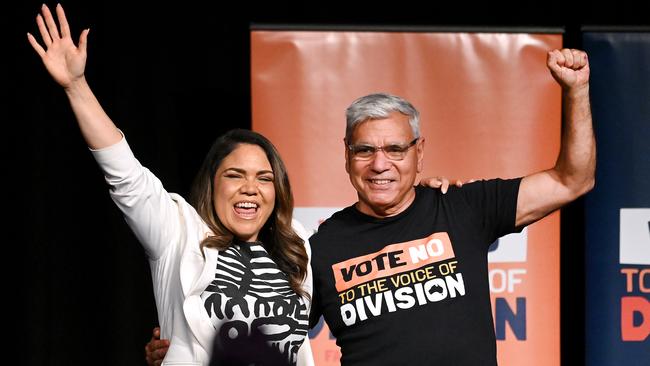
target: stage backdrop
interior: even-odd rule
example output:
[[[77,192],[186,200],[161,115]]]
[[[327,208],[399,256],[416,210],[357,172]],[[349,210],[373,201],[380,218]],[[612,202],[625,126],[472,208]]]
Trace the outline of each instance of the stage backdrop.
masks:
[[[418,30],[386,31],[266,30],[261,27],[251,33],[252,128],[269,137],[278,147],[288,167],[296,202],[296,217],[312,230],[333,212],[357,201],[344,168],[345,109],[355,98],[374,92],[387,92],[405,97],[420,110],[422,135],[426,138],[424,177],[440,175],[455,179],[517,177],[553,166],[559,150],[561,107],[560,89],[549,74],[545,65],[547,51],[562,46],[561,34],[434,32]],[[490,280],[500,365],[560,365],[559,293],[559,217],[557,213],[529,227],[520,234],[504,237],[494,244],[489,256]],[[326,325],[322,324],[311,332],[316,363],[321,366],[338,364],[340,353]]]
[[[583,43],[589,54],[592,72],[591,81],[592,107],[598,144],[598,163],[595,189],[586,198],[586,315],[586,360],[588,365],[598,366],[613,365],[639,366],[650,365],[650,32],[601,32],[584,32]]]

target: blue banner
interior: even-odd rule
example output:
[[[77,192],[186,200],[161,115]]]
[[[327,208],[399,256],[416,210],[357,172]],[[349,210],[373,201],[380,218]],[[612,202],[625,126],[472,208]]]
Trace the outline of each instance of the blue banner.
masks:
[[[650,365],[650,33],[638,32],[584,32],[583,45],[589,56],[591,71],[591,94],[598,153],[598,162],[595,189],[586,197],[586,365]]]

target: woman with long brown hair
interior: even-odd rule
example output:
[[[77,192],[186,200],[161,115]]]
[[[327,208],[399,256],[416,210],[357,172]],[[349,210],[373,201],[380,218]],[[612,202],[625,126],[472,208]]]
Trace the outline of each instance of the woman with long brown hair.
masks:
[[[307,233],[292,217],[293,201],[287,173],[277,151],[265,137],[247,130],[233,130],[218,138],[207,155],[194,185],[191,205],[180,196],[166,191],[160,181],[135,158],[124,136],[104,111],[84,78],[88,29],[81,33],[78,48],[73,42],[63,8],[57,4],[58,27],[48,7],[44,5],[36,21],[45,48],[29,33],[28,39],[52,77],[65,90],[83,136],[105,176],[112,197],[146,251],[150,264],[162,336],[172,341],[163,363],[169,365],[204,365],[214,358],[230,364],[240,363],[265,365],[313,363],[307,335],[311,288]]]

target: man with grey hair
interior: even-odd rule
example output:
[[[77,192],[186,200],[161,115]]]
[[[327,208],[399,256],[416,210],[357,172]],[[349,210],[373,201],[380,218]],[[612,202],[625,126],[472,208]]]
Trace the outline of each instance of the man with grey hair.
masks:
[[[371,94],[355,100],[347,110],[345,145],[346,170],[358,195],[358,202],[336,213],[322,224],[311,238],[314,294],[311,318],[312,327],[323,316],[342,351],[341,365],[497,365],[496,346],[489,293],[487,255],[489,245],[499,237],[520,230],[590,190],[594,186],[595,152],[589,98],[589,68],[586,54],[580,50],[563,49],[550,52],[546,61],[551,74],[562,87],[565,123],[559,156],[554,167],[522,178],[485,180],[464,185],[462,189],[452,187],[445,196],[439,190],[414,185],[417,174],[421,171],[425,139],[419,134],[419,113],[410,103],[399,97],[386,94]]]

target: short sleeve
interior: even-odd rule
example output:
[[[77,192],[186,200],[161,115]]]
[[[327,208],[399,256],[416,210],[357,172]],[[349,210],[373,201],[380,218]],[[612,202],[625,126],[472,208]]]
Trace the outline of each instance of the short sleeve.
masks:
[[[479,181],[467,184],[458,190],[459,194],[464,198],[467,204],[471,209],[479,223],[482,234],[486,241],[490,243],[504,235],[519,231],[522,229],[515,227],[517,202],[518,195],[521,178],[516,178],[512,179],[495,179]]]

